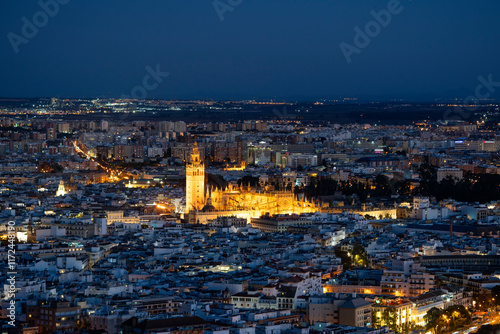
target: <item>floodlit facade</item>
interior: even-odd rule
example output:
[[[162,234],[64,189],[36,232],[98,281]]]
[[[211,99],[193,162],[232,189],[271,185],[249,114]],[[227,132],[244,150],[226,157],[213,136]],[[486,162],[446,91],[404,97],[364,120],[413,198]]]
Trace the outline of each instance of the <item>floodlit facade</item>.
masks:
[[[275,215],[279,214],[302,213],[316,212],[316,208],[314,203],[303,200],[297,200],[294,195],[293,191],[275,191],[257,190],[247,186],[236,187],[230,186],[223,189],[213,188],[207,189],[205,179],[205,165],[201,160],[197,144],[195,143],[192,149],[190,159],[186,166],[186,207],[185,212],[188,216],[190,222],[206,224],[210,220],[215,219],[221,216],[234,216],[247,219],[259,217],[265,214]]]

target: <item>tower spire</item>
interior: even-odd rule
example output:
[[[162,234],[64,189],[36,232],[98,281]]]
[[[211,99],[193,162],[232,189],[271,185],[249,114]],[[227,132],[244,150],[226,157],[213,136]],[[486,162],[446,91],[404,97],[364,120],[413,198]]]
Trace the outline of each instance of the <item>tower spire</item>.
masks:
[[[195,141],[192,148],[191,153],[191,158],[190,156],[191,162],[200,162],[200,155],[198,145],[196,141]]]
[[[189,161],[186,165],[186,213],[193,212],[202,207],[205,203],[206,190],[205,179],[205,165],[201,160],[197,142],[195,141],[192,148]]]

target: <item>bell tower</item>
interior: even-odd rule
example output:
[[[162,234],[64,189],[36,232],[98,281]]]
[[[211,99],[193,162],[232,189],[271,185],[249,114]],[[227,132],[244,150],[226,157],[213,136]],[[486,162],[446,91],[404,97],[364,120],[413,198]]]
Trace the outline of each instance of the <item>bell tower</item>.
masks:
[[[189,213],[190,211],[199,210],[202,208],[205,203],[204,193],[205,191],[205,167],[204,163],[200,160],[200,155],[197,143],[195,142],[192,149],[190,157],[190,161],[186,164],[186,209],[185,213]]]
[[[58,189],[56,193],[56,197],[61,196],[63,196],[67,194],[67,190],[66,192],[64,181],[61,179],[59,184]]]

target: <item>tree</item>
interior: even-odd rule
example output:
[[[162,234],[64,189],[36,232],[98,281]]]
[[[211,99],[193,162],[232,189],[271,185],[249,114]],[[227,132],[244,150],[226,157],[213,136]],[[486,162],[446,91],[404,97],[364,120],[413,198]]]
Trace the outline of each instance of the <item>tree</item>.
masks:
[[[383,312],[382,311],[381,321],[382,325],[387,326],[388,326],[390,330],[392,330],[399,333],[399,329],[397,323],[397,314],[394,308],[385,308]]]
[[[336,247],[335,250],[335,256],[341,259],[341,261],[344,270],[348,270],[348,269],[352,268],[352,262],[351,258],[346,251],[342,251],[340,247]]]
[[[471,322],[471,316],[468,310],[462,305],[454,305],[456,306],[451,306],[447,308],[444,312],[446,316],[447,322],[451,330],[459,329],[465,326]]]
[[[381,317],[379,317],[374,314],[372,314],[372,327],[376,329],[378,329],[382,327]]]
[[[56,173],[60,173],[64,171],[64,168],[62,166],[55,162],[54,162],[51,164],[52,172]]]
[[[474,296],[475,306],[477,310],[486,310],[491,306],[492,298],[494,298],[489,292],[485,292],[483,291],[481,292],[475,293]]]
[[[421,180],[419,190],[422,195],[428,196],[433,195],[437,186],[437,174],[436,169],[433,165],[427,164],[422,164],[418,170],[419,175]]]
[[[491,293],[493,305],[498,306],[500,305],[500,285],[496,285],[496,286],[492,288]]]
[[[411,193],[411,184],[409,180],[406,180],[402,181],[396,181],[394,185],[394,188],[397,193],[403,195],[410,195]]]
[[[424,317],[424,319],[426,323],[426,328],[427,330],[431,329],[433,330],[435,334],[439,334],[440,333],[440,329],[442,329],[442,321],[440,321],[442,314],[443,310],[438,308],[434,307],[428,311]]]
[[[441,333],[445,330],[454,330],[462,328],[471,322],[471,316],[468,310],[462,305],[457,305],[448,307],[444,310],[436,308],[431,308],[424,317],[424,319],[426,322],[426,329],[432,329],[435,334]]]
[[[369,261],[368,262],[368,257],[363,246],[360,244],[354,244],[352,255],[354,262],[355,265],[363,266],[367,266]]]
[[[376,186],[374,193],[375,196],[383,196],[390,195],[392,191],[390,186],[388,177],[384,175],[380,174],[375,177],[375,188]]]

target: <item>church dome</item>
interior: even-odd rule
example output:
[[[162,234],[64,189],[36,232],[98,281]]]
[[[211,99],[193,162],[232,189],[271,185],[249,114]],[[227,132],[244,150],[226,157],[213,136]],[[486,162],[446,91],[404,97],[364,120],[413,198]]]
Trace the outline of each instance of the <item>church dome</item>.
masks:
[[[202,208],[202,212],[205,212],[216,211],[216,208],[211,204],[207,204]]]

